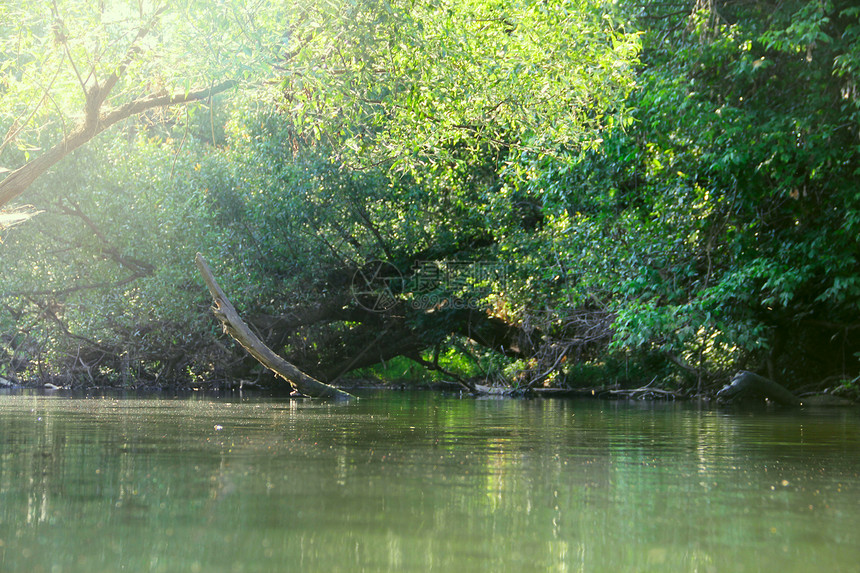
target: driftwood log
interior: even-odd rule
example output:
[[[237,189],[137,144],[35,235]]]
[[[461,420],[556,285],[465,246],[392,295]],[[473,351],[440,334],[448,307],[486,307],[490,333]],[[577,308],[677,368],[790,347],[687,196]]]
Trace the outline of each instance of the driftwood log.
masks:
[[[856,405],[851,400],[825,393],[797,396],[776,382],[748,371],[740,371],[734,377],[731,382],[717,393],[718,400],[726,402],[740,402],[766,399],[773,402],[786,406],[838,407]]]
[[[721,389],[716,395],[719,400],[729,402],[735,402],[753,400],[762,400],[766,399],[779,404],[789,406],[802,406],[802,401],[796,396],[781,385],[769,379],[748,371],[740,371],[733,378],[729,384]]]
[[[342,399],[354,399],[352,395],[337,388],[324,383],[308,375],[278,355],[266,345],[250,330],[218,284],[210,268],[199,252],[196,256],[196,264],[205,281],[214,302],[213,313],[223,325],[223,329],[258,361],[264,366],[286,381],[296,390],[307,396]]]

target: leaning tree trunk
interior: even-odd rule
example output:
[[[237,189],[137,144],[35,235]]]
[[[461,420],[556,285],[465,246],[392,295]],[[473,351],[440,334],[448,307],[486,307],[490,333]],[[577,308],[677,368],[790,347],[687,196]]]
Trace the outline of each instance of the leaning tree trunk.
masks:
[[[308,396],[346,399],[354,398],[351,394],[324,383],[306,374],[271,350],[249,329],[216,281],[210,267],[199,252],[196,256],[196,263],[206,283],[214,302],[213,313],[222,323],[224,330],[264,366],[285,380],[295,389]]]

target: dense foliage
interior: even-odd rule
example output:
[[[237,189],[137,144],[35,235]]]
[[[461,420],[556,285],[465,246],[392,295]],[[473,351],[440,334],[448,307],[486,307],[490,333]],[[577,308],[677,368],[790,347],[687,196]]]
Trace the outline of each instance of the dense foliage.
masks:
[[[798,2],[760,3],[726,2],[684,18],[652,12],[645,17],[663,23],[649,34],[637,113],[639,129],[618,144],[631,158],[627,175],[618,182],[633,182],[639,206],[624,209],[632,217],[633,236],[642,237],[633,251],[636,263],[620,294],[633,302],[620,308],[615,342],[633,347],[656,343],[694,367],[709,370],[738,363],[765,370],[778,380],[816,382],[828,376],[853,378],[857,373],[858,242],[856,234],[858,157],[858,100],[855,86],[860,12],[848,2]]]
[[[425,4],[367,1],[294,7],[278,30],[277,9],[270,4],[258,20],[211,19],[245,41],[248,70],[270,79],[241,98],[222,98],[157,117],[150,114],[102,136],[35,183],[26,198],[41,214],[3,234],[0,377],[61,379],[65,383],[202,383],[258,377],[255,365],[217,335],[191,261],[195,250],[207,254],[229,294],[271,346],[307,371],[329,381],[353,373],[393,376],[409,371],[404,358],[469,387],[477,379],[519,386],[648,383],[704,392],[737,367],[756,369],[792,386],[853,387],[860,372],[857,314],[860,299],[858,166],[860,11],[848,2],[552,2],[441,2]],[[44,107],[25,132],[51,134],[51,110]],[[201,73],[228,80],[237,68],[195,61]],[[2,149],[5,165],[22,161],[29,144]],[[194,18],[167,10],[180,35]],[[17,73],[4,46],[6,87]],[[0,97],[24,102],[7,87]]]

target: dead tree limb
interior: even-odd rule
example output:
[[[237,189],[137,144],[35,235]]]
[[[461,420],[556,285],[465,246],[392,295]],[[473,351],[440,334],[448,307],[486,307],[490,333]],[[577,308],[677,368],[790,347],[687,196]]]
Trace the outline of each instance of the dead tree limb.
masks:
[[[196,264],[206,283],[214,302],[213,313],[223,325],[224,331],[234,339],[264,366],[285,380],[295,389],[307,396],[346,399],[354,399],[352,395],[339,389],[319,381],[303,372],[268,348],[246,325],[217,282],[210,268],[199,252],[196,256]]]

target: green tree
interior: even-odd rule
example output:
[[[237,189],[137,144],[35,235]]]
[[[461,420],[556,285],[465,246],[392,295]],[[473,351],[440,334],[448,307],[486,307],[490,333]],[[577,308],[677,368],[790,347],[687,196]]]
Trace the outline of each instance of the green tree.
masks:
[[[586,268],[572,292],[599,296],[616,313],[615,344],[619,349],[661,352],[701,381],[739,366],[769,370],[769,375],[787,382],[814,381],[830,375],[845,376],[857,371],[855,318],[860,293],[858,289],[857,186],[858,99],[857,95],[858,11],[850,2],[712,2],[705,5],[647,3],[639,19],[646,27],[639,84],[629,104],[637,110],[632,128],[607,142],[604,155],[592,154],[563,177],[559,220],[570,228],[595,230],[563,238],[569,268]]]
[[[199,143],[222,144],[226,89],[254,85],[267,76],[283,45],[283,6],[274,2],[91,2],[58,0],[51,2],[19,2],[0,5],[0,134],[0,206],[6,205],[26,190],[41,216],[25,230],[4,237],[2,318],[5,371],[13,377],[21,369],[47,377],[58,373],[74,378],[80,373],[91,381],[133,371],[182,377],[195,345],[205,349],[190,332],[202,332],[200,299],[187,290],[194,250],[206,245],[205,193],[193,186],[195,169],[206,148]],[[22,218],[23,214],[8,211],[0,223],[5,226]],[[117,123],[123,127],[103,137],[95,137]],[[66,157],[62,171],[50,169]],[[175,291],[188,293],[190,298],[176,296]]]
[[[380,0],[311,4],[297,11],[291,25],[291,52],[284,75],[283,94],[285,110],[317,135],[329,137],[342,158],[357,166],[380,164],[427,173],[434,163],[463,160],[493,148],[518,157],[524,153],[555,154],[564,149],[595,145],[606,128],[614,126],[625,95],[632,86],[638,48],[637,36],[626,29],[621,18],[607,3],[588,0],[565,0],[552,3],[473,0],[424,3]]]
[[[50,3],[27,1],[0,5],[0,129],[5,135],[0,143],[5,176],[0,182],[0,207],[6,206],[65,156],[111,126],[143,113],[191,102],[205,102],[243,80],[259,80],[261,71],[265,72],[282,46],[282,31],[276,24],[283,10],[273,2],[237,3],[184,2],[175,4],[162,0],[139,2],[92,2],[80,0],[54,0]]]

